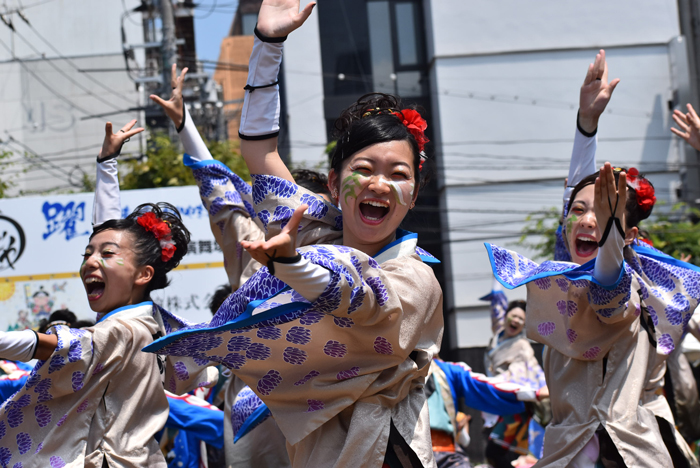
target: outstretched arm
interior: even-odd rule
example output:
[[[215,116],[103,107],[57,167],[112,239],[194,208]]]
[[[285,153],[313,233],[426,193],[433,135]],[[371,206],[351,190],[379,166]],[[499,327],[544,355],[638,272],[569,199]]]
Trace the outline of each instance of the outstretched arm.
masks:
[[[101,150],[97,158],[95,195],[93,209],[93,225],[101,224],[108,220],[121,218],[120,194],[118,176],[117,159],[123,145],[130,137],[142,132],[144,128],[133,128],[137,120],[132,120],[119,130],[116,134],[112,132],[112,122],[107,122],[105,126],[105,136]]]
[[[594,62],[588,66],[588,70],[580,91],[579,110],[577,118],[577,128],[564,198],[564,207],[568,204],[570,195],[576,185],[585,177],[596,172],[596,164],[595,155],[597,147],[597,139],[596,135],[599,119],[610,100],[613,92],[620,80],[615,79],[608,83],[608,69],[604,50],[600,50]]]
[[[613,285],[619,277],[623,259],[623,250],[625,243],[625,234],[623,230],[625,225],[624,215],[627,193],[626,175],[623,171],[619,177],[619,183],[616,185],[611,164],[606,162],[595,183],[594,207],[597,221],[600,228],[603,232],[603,236],[599,242],[600,247],[594,269],[594,278],[604,285]]]
[[[241,153],[247,164],[251,174],[273,175],[293,182],[294,180],[278,153],[277,146],[279,130],[279,117],[280,111],[278,77],[282,54],[282,44],[287,35],[302,25],[312,12],[315,2],[310,3],[299,13],[300,0],[264,0],[261,6],[255,31],[255,40],[249,63],[249,71],[239,133],[241,140]]]
[[[700,151],[700,119],[691,104],[687,104],[688,113],[684,114],[678,110],[674,110],[673,119],[680,128],[681,129],[671,128],[671,132],[683,139],[695,149]]]

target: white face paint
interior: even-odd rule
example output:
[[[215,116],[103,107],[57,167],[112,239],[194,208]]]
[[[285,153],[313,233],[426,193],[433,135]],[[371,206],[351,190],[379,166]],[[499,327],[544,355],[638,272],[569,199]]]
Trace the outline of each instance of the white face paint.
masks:
[[[414,189],[415,185],[412,181],[396,181],[390,180],[386,178],[382,174],[378,178],[378,185],[387,184],[392,190],[396,198],[397,202],[401,205],[406,206],[407,202],[404,201],[403,192],[404,187],[408,187],[408,196],[409,200],[413,198]]]

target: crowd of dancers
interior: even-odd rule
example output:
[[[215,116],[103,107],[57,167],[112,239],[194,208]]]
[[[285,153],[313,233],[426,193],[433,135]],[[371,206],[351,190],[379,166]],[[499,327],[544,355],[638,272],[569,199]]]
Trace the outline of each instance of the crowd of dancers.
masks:
[[[178,453],[174,466],[199,466],[208,458],[204,442],[220,450],[209,450],[209,464],[242,467],[471,467],[463,448],[470,440],[460,404],[483,411],[488,438],[485,456],[492,467],[700,467],[679,428],[692,427],[697,416],[673,411],[663,391],[667,368],[681,376],[673,384],[680,397],[698,391],[679,346],[687,331],[700,336],[693,313],[700,299],[700,268],[655,250],[640,234],[639,223],[650,216],[656,200],[652,183],[635,169],[596,163],[598,121],[620,80],[609,81],[604,50],[588,68],[583,84],[554,260],[538,264],[513,251],[486,244],[495,280],[490,294],[493,335],[485,355],[486,375],[474,373],[467,365],[438,359],[443,330],[442,291],[429,264],[439,261],[420,247],[416,235],[399,228],[419,195],[426,152],[425,119],[395,95],[364,95],[339,116],[328,177],[309,171],[290,172],[277,152],[280,106],[277,82],[284,40],[312,14],[313,3],[299,12],[299,0],[264,0],[259,14],[240,124],[241,153],[253,178],[252,186],[210,155],[183,102],[182,89],[187,69],[172,71],[172,96],[150,96],[172,120],[185,151],[184,164],[192,170],[231,284],[213,295],[211,321],[192,325],[152,302],[150,293],[168,286],[167,275],[186,255],[190,235],[176,208],[165,202],[143,204],[122,219],[116,159],[125,140],[144,130],[131,121],[115,134],[109,122],[98,159],[92,232],[79,271],[97,323],[81,324],[63,310],[41,328],[0,334],[1,377],[0,464],[4,467],[166,467],[165,453]],[[689,104],[687,113],[675,112],[675,133],[700,151],[700,119]],[[502,288],[527,287],[527,299],[508,302]],[[545,344],[541,367],[530,340]],[[33,368],[21,363],[38,359]]]

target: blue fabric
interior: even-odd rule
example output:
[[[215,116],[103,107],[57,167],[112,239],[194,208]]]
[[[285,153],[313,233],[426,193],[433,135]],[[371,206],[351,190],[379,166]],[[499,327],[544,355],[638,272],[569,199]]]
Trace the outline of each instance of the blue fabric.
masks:
[[[172,452],[174,457],[170,463],[167,464],[168,468],[200,468],[200,442],[197,438],[195,432],[185,431],[182,430],[178,432],[173,441],[174,444]]]
[[[458,365],[435,359],[437,364],[445,374],[455,403],[459,397],[463,398],[466,405],[478,410],[500,415],[517,414],[525,411],[524,402],[518,401],[515,393],[499,390],[491,383],[478,380],[472,376],[472,372]]]
[[[223,448],[223,424],[224,412],[194,405],[184,400],[169,397],[170,412],[165,427],[183,430],[197,435],[197,440],[202,440],[209,444],[218,448]]]
[[[429,377],[434,380],[435,390],[427,400],[429,412],[430,427],[433,429],[441,430],[450,434],[453,434],[454,428],[446,409],[444,400],[441,393],[439,384],[434,374]]]
[[[0,403],[4,402],[23,387],[27,380],[29,376],[23,376],[18,379],[0,379]]]
[[[219,165],[225,168],[230,171],[230,169],[223,163],[219,161],[214,159],[210,159],[199,161],[197,161],[188,154],[186,152],[183,157],[183,162],[185,166],[190,168],[194,170],[195,169],[199,169],[205,167],[209,165]]]

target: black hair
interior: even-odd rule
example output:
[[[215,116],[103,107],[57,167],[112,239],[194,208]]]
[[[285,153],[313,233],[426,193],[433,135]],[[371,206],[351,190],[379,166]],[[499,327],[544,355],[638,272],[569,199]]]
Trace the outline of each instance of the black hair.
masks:
[[[77,320],[76,314],[68,309],[60,309],[51,313],[48,319],[42,319],[39,325],[39,332],[43,333],[47,330],[49,325],[54,322],[66,322],[71,328]]]
[[[403,109],[412,107],[402,107],[400,98],[392,95],[381,93],[370,93],[361,97],[353,104],[343,111],[334,124],[337,131],[337,142],[329,156],[331,167],[336,173],[340,173],[342,162],[354,154],[373,144],[395,141],[406,141],[409,145],[413,154],[413,165],[416,183],[416,187],[420,187],[420,150],[417,141],[400,119],[391,112],[399,112]]]
[[[218,310],[224,302],[232,292],[232,288],[230,284],[225,284],[218,287],[213,294],[208,304],[208,306],[212,314],[215,315]]]
[[[524,300],[512,300],[514,301],[509,302],[506,312],[506,314],[512,310],[516,308],[521,308],[525,313],[526,311],[526,301]]]
[[[316,171],[305,169],[296,169],[290,172],[297,185],[305,188],[317,194],[324,194],[330,197],[331,195],[330,191],[328,188],[328,180],[327,176]]]
[[[147,203],[140,205],[124,219],[110,220],[94,227],[90,239],[100,232],[110,229],[120,231],[125,231],[131,234],[134,244],[133,249],[139,266],[148,265],[154,267],[154,274],[146,289],[146,297],[150,296],[151,291],[165,288],[169,283],[167,273],[178,266],[187,251],[190,240],[190,233],[183,223],[179,212],[175,206],[165,202],[155,204]],[[152,232],[148,231],[137,222],[137,218],[151,211],[158,219],[167,223],[170,227],[172,239],[176,249],[172,257],[167,261],[162,260],[162,249],[160,242]]]
[[[628,184],[627,187],[627,199],[625,209],[625,229],[637,227],[641,221],[648,218],[653,210],[653,207],[645,211],[637,202],[636,190]],[[575,199],[577,194],[586,186],[594,184],[600,173],[599,171],[586,177],[577,184],[573,190],[566,210],[567,216]],[[619,184],[619,175],[621,171],[628,171],[623,167],[622,170],[614,170],[613,172],[616,184]],[[640,173],[637,178],[645,178]],[[647,180],[653,189],[653,184]]]

